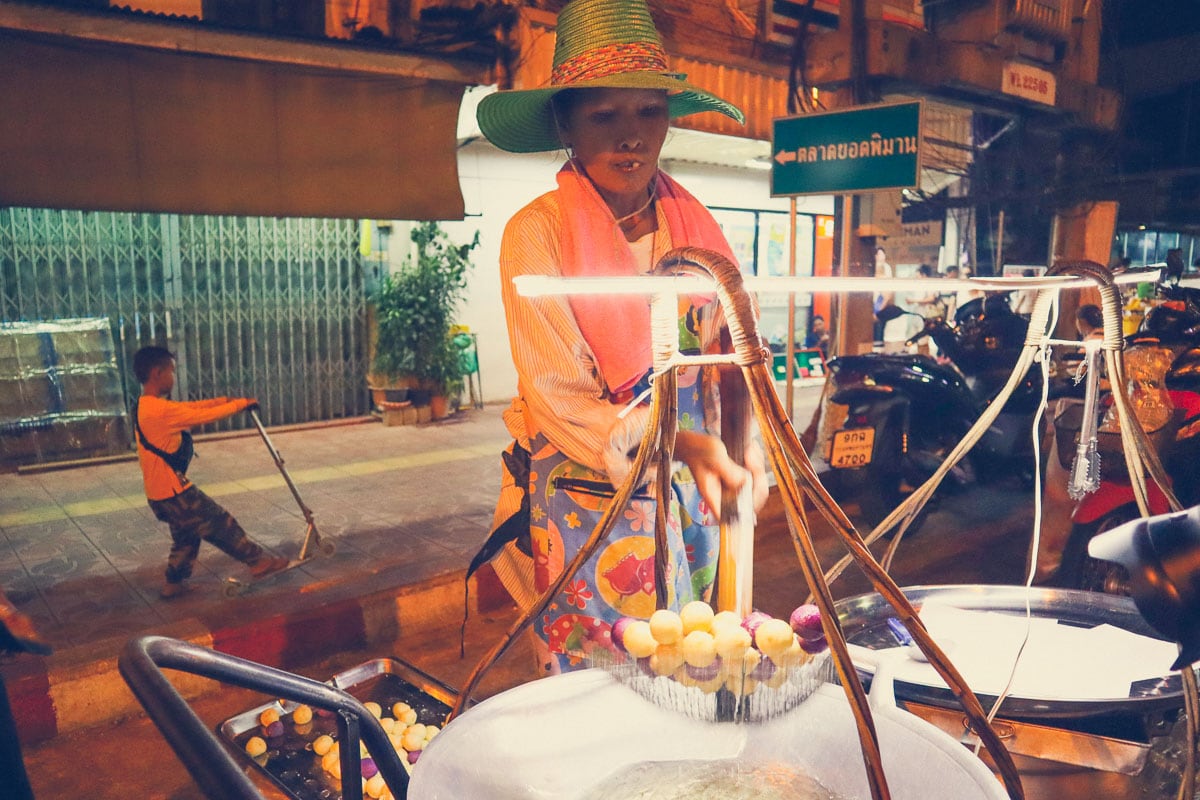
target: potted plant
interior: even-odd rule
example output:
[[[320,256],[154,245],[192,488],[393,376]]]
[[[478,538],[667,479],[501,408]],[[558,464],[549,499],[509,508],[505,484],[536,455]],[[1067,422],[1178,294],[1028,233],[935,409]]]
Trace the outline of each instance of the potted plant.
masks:
[[[408,388],[413,405],[427,405],[431,395],[445,396],[449,385],[460,378],[458,352],[451,341],[452,316],[465,292],[467,274],[471,268],[470,253],[480,244],[478,231],[470,244],[455,245],[435,221],[416,224],[410,235],[416,248],[398,271],[386,277],[373,297],[376,320],[376,337],[371,380],[374,389],[384,381],[393,388]]]

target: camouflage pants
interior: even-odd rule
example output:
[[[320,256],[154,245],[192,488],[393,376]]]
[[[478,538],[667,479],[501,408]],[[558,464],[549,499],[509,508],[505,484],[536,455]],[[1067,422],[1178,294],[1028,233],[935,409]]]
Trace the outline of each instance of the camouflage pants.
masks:
[[[177,496],[168,499],[147,501],[157,519],[168,524],[172,538],[172,545],[165,574],[168,583],[179,583],[190,576],[203,539],[237,560],[247,564],[254,562],[262,553],[261,547],[249,539],[235,518],[226,510],[194,486],[190,486]]]

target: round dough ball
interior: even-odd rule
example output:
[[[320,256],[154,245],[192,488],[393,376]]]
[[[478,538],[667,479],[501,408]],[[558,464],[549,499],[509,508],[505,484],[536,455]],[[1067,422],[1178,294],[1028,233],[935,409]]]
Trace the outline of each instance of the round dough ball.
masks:
[[[715,640],[712,634],[703,630],[693,630],[684,637],[681,648],[683,658],[686,663],[695,667],[706,667],[713,663],[717,657]]]
[[[722,611],[714,615],[711,625],[714,635],[718,628],[728,626],[741,627],[742,619],[736,612],[730,611]]]
[[[245,749],[248,755],[254,758],[263,755],[267,750],[267,744],[265,740],[258,736],[253,736],[245,743]]]
[[[628,625],[625,630],[623,639],[626,651],[635,658],[644,658],[649,656],[656,650],[658,643],[652,633],[649,623],[642,620],[637,620]]]
[[[683,625],[679,614],[669,609],[661,609],[654,612],[649,619],[649,626],[654,639],[660,645],[670,645],[675,643],[683,637]]]
[[[392,708],[393,715],[398,721],[404,713],[412,710],[411,706],[404,702],[396,702]]]
[[[270,707],[261,712],[258,718],[260,725],[265,728],[270,726],[271,724],[280,720],[280,717],[277,709],[273,707]]]
[[[670,676],[685,663],[682,654],[677,646],[664,644],[657,647],[650,657],[650,667],[654,674],[660,676]]]
[[[364,789],[367,795],[372,798],[380,798],[387,789],[387,785],[383,778],[382,774],[378,773],[367,779]]]
[[[333,748],[334,742],[332,737],[328,735],[321,735],[312,741],[312,749],[314,753],[320,756],[324,756]]]
[[[418,726],[410,726],[404,733],[401,738],[401,745],[403,749],[410,752],[423,749],[426,743],[423,727],[422,725],[418,731]]]
[[[369,701],[369,702],[364,703],[365,708],[375,717],[378,719],[382,716],[382,709],[379,703]]]
[[[723,625],[715,629],[714,638],[716,652],[726,661],[732,664],[740,664],[746,649],[751,646],[751,636],[740,624],[736,626]]]
[[[683,628],[684,636],[693,631],[703,631],[711,633],[714,614],[712,607],[706,602],[698,600],[690,602],[683,606],[679,613]]]
[[[313,718],[313,712],[310,706],[302,704],[296,707],[292,714],[293,722],[298,725],[302,725],[310,723]]]
[[[794,640],[795,634],[790,624],[784,620],[772,618],[759,623],[754,638],[759,650],[771,657],[780,656],[790,648]]]
[[[425,738],[427,742],[431,740],[440,732],[440,728],[434,724],[427,724],[426,727]]]

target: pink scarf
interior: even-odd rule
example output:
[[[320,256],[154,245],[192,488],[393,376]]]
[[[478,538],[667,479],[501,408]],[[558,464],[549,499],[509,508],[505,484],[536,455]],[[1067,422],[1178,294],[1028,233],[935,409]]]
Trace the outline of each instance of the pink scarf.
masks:
[[[557,175],[562,213],[561,240],[561,272],[566,277],[635,276],[639,274],[630,246],[613,215],[591,182],[568,163]],[[631,388],[651,366],[650,315],[646,298],[637,295],[569,296],[569,302],[582,333],[597,360],[600,371],[611,393],[615,394]],[[657,174],[656,199],[663,212],[673,247],[694,246],[713,250],[734,261],[732,252],[716,221],[705,207],[661,169]]]

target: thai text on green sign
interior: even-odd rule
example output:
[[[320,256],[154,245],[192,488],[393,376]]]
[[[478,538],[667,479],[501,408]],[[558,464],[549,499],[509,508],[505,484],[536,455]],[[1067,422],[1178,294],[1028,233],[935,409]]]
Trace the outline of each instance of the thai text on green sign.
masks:
[[[803,115],[773,120],[771,195],[776,196],[841,193],[915,187],[919,182],[922,102],[914,101]]]

